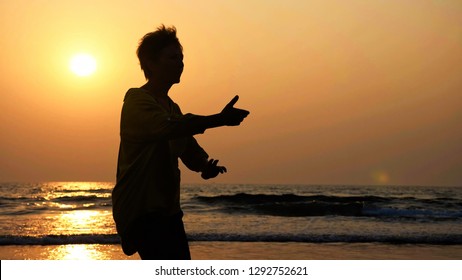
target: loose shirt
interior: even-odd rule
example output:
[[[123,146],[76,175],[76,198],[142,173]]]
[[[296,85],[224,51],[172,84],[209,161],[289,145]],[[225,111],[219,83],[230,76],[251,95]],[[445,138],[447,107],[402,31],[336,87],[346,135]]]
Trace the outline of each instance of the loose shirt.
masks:
[[[207,161],[208,155],[198,144],[193,135],[199,133],[204,133],[203,129],[192,128],[188,123],[196,116],[191,114],[183,115],[178,105],[170,100],[170,108],[166,109],[152,96],[146,90],[139,88],[131,88],[126,94],[122,108],[120,128],[120,143],[117,170],[117,181],[112,193],[113,215],[118,233],[123,237],[133,222],[139,217],[146,214],[152,214],[160,216],[171,216],[180,212],[180,171],[178,167],[178,157],[190,169],[197,172],[201,171]]]

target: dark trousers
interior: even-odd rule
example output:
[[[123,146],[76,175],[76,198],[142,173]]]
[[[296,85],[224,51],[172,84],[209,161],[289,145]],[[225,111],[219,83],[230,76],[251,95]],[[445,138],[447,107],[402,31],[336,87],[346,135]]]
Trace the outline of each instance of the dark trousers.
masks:
[[[136,234],[131,236],[136,240],[132,239],[138,253],[142,260],[189,260],[191,259],[189,247],[182,219],[183,213],[182,212],[170,217],[161,217],[153,215],[147,215],[139,219],[136,224]]]

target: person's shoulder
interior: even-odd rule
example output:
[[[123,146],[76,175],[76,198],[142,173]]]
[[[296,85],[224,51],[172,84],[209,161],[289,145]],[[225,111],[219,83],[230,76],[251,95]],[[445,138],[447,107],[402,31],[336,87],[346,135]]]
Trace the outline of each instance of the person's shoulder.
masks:
[[[124,101],[137,100],[153,101],[153,98],[149,95],[147,91],[141,88],[130,88],[126,93],[124,100]]]
[[[141,88],[131,88],[126,92],[139,93],[147,93],[149,92],[145,89]]]

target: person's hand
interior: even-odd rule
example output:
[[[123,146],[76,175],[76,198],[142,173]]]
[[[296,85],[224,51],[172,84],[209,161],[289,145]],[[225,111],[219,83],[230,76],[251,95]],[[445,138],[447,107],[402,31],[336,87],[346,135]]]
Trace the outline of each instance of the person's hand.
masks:
[[[217,166],[218,160],[210,159],[207,163],[202,171],[201,177],[206,180],[212,178],[214,178],[219,175],[217,174],[222,174],[226,172],[228,172],[227,171],[226,167],[222,166]]]
[[[238,126],[247,116],[250,112],[246,110],[235,108],[233,107],[236,102],[238,101],[239,97],[237,94],[224,108],[221,112],[220,114],[223,119],[225,125],[230,126]]]

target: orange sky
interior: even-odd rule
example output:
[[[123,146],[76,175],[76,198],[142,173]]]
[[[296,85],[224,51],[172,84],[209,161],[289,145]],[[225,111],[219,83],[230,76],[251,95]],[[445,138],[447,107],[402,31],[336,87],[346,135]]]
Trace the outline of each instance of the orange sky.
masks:
[[[161,24],[175,25],[184,48],[185,68],[181,83],[173,87],[170,95],[187,113],[215,114],[237,93],[242,99],[236,104],[252,112],[242,126],[211,130],[197,137],[203,147],[229,169],[229,173],[211,182],[243,183],[462,185],[462,2],[458,0],[433,1],[421,0],[390,0],[248,1],[116,1],[47,1],[17,0],[0,2],[0,34],[1,38],[0,91],[2,95],[0,127],[0,181],[114,181],[119,139],[118,128],[123,97],[128,88],[140,86],[145,82],[135,54],[138,40]],[[96,58],[98,66],[94,76],[78,77],[69,70],[69,59],[77,52],[88,52]],[[200,176],[183,168],[183,182],[200,182]]]

